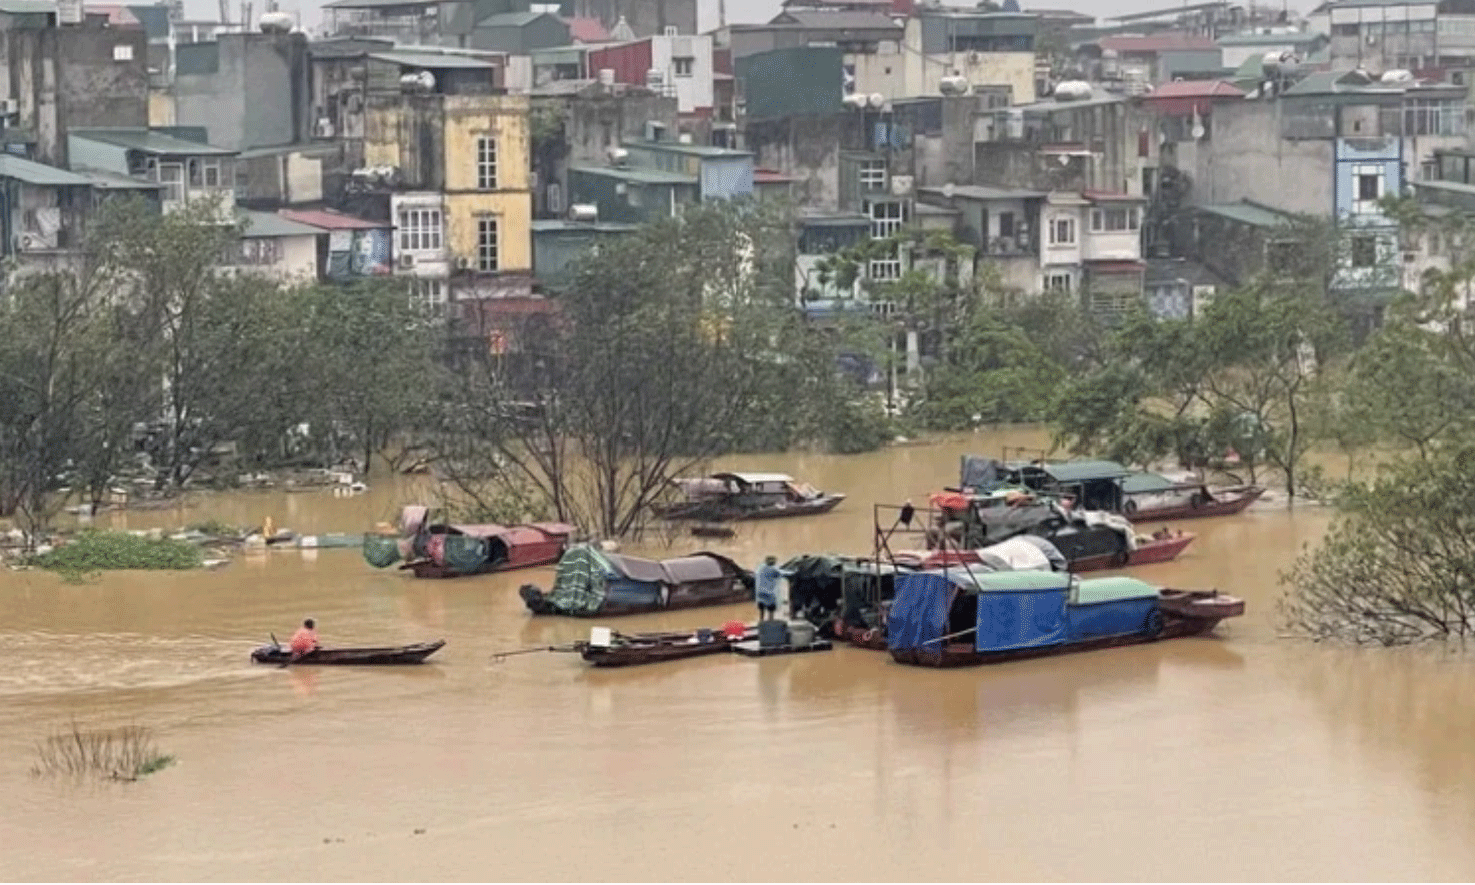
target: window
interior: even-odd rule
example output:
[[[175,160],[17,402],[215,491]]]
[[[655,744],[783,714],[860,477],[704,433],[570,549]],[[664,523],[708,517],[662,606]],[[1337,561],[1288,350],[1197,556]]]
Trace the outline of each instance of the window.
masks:
[[[438,250],[442,248],[442,214],[439,208],[416,208],[402,210],[399,215],[399,249],[409,251],[421,251]]]
[[[859,168],[859,181],[862,190],[875,191],[886,189],[887,181],[887,167],[884,159],[869,159],[861,161]]]
[[[1138,208],[1115,207],[1117,208],[1093,209],[1091,215],[1091,228],[1093,232],[1125,232],[1138,230],[1140,223],[1139,212]]]
[[[189,188],[193,189],[200,188],[218,188],[221,184],[221,165],[219,161],[194,158],[187,162]]]
[[[1068,273],[1050,273],[1045,275],[1045,290],[1051,292],[1056,292],[1068,294],[1072,291],[1072,276]]]
[[[900,232],[905,218],[903,205],[899,202],[876,202],[870,204],[870,215],[872,220],[871,233],[873,239],[886,239]],[[887,257],[872,260],[869,264],[868,275],[872,280],[892,280],[900,278],[902,269],[898,244],[893,244]]]
[[[498,221],[495,217],[483,216],[477,220],[477,270],[481,272],[496,272],[499,268],[499,234]]]
[[[497,186],[497,144],[494,136],[485,135],[477,137],[476,148],[476,167],[477,189],[482,190],[495,190]]]
[[[1381,191],[1381,175],[1373,174],[1358,174],[1358,199],[1365,201],[1378,199]]]
[[[1358,236],[1352,238],[1350,251],[1351,265],[1355,268],[1371,268],[1377,264],[1377,239],[1372,236]]]
[[[113,47],[113,57],[115,61],[133,61],[133,46],[125,44],[118,44]]]
[[[998,236],[1001,238],[1013,239],[1015,236],[1015,215],[1011,212],[1001,212],[998,219]]]
[[[693,77],[694,58],[690,57],[674,57],[673,62],[674,76],[679,77]]]
[[[1073,245],[1076,241],[1075,220],[1070,218],[1056,217],[1050,221],[1048,228],[1050,245],[1057,246]]]
[[[447,302],[446,285],[443,280],[427,279],[414,279],[411,283],[410,291],[411,297],[423,305],[430,314],[438,317],[444,315]]]
[[[185,196],[184,169],[180,163],[161,163],[157,168],[158,181],[164,185],[162,197],[165,201],[183,201]]]
[[[1384,195],[1384,169],[1379,165],[1358,165],[1353,167],[1353,198],[1351,210],[1354,214],[1374,214],[1379,212],[1378,200]]]

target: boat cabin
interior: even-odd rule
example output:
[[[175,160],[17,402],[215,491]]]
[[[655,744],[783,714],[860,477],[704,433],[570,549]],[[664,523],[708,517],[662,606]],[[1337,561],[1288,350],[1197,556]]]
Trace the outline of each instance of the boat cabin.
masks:
[[[777,473],[717,473],[707,477],[696,479],[681,479],[676,481],[689,501],[731,500],[740,506],[763,507],[785,502],[798,503],[820,497],[820,492],[807,483],[798,483],[789,475]]]

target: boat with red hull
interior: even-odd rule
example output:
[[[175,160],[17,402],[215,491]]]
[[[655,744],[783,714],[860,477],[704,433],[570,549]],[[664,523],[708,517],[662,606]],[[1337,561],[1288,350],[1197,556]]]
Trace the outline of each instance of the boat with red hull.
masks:
[[[1134,567],[1169,562],[1177,558],[1196,538],[1192,533],[1178,532],[1164,537],[1155,537],[1139,542],[1134,549],[1088,555],[1069,560],[1066,570],[1072,573],[1084,573],[1102,570]],[[982,563],[981,550],[940,549],[917,554],[897,553],[898,560],[910,556],[912,564],[921,569],[928,569]]]
[[[401,518],[400,537],[374,533],[364,538],[364,557],[372,566],[384,568],[404,560],[398,569],[411,572],[418,578],[452,578],[535,567],[556,563],[568,547],[576,529],[564,523],[544,522],[516,525],[431,523],[429,507],[411,506],[405,508]]]

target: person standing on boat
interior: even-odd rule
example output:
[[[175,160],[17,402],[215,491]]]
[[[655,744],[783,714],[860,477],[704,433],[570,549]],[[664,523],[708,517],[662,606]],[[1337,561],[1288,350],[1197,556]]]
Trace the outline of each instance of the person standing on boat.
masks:
[[[779,582],[786,574],[778,568],[776,556],[769,555],[755,573],[755,593],[760,621],[772,619],[777,609]]]
[[[309,618],[304,621],[302,626],[296,630],[290,641],[291,656],[294,661],[310,653],[318,648],[318,637],[313,619]]]

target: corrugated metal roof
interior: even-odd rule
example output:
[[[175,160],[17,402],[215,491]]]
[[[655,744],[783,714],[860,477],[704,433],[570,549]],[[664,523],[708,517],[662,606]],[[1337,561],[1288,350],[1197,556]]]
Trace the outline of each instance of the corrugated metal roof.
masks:
[[[249,238],[284,237],[299,236],[317,236],[323,233],[321,228],[297,222],[274,213],[253,211],[242,211],[243,223],[242,237]]]
[[[753,157],[751,152],[713,146],[675,142],[628,141],[624,143],[627,147],[641,148],[707,157]]]
[[[73,171],[86,178],[96,187],[103,190],[161,190],[162,184],[111,172],[83,167],[74,167]]]
[[[485,17],[476,23],[476,27],[522,27],[547,15],[551,16],[550,13],[526,11],[528,12],[511,12],[495,14]]]
[[[465,55],[439,53],[423,51],[393,50],[369,53],[370,58],[377,60],[409,67],[451,69],[494,69],[495,65],[482,59]]]
[[[1144,96],[1144,101],[1151,102],[1160,100],[1182,98],[1243,98],[1246,92],[1223,80],[1185,80],[1166,83],[1154,88],[1153,92]]]
[[[790,20],[795,24],[808,28],[820,30],[885,30],[899,33],[903,30],[901,26],[887,16],[877,12],[867,11],[832,10],[797,10],[780,14],[779,18]],[[774,20],[773,24],[788,24],[790,21],[780,21]]]
[[[1101,49],[1130,53],[1150,53],[1174,51],[1212,50],[1218,48],[1213,40],[1207,37],[1178,33],[1143,36],[1117,36],[1105,37],[1098,41]]]
[[[1324,35],[1314,32],[1297,32],[1277,34],[1247,33],[1225,35],[1218,38],[1218,45],[1222,46],[1298,46],[1324,39]]]
[[[1202,211],[1242,223],[1260,227],[1272,227],[1289,223],[1287,216],[1270,208],[1247,202],[1237,202],[1239,203],[1202,205],[1197,207]]]
[[[640,225],[630,223],[610,222],[587,222],[559,219],[539,219],[531,222],[531,229],[535,232],[581,231],[592,232],[627,232],[639,229]]]
[[[665,185],[696,184],[698,179],[694,176],[658,170],[622,167],[570,167],[569,172],[607,177],[642,184],[660,184]]]
[[[85,177],[64,169],[36,162],[10,154],[0,153],[0,177],[12,178],[26,183],[41,186],[91,186],[93,182]]]
[[[1041,470],[1057,482],[1078,482],[1096,479],[1118,479],[1129,475],[1133,472],[1117,462],[1102,460],[1078,460],[1045,464]]]
[[[422,7],[438,5],[441,0],[334,0],[323,5],[324,8],[355,9],[398,6],[411,7]]]
[[[194,156],[219,156],[234,155],[235,151],[206,144],[187,140],[148,129],[74,129],[68,134],[90,140],[151,154]]]
[[[1179,487],[1179,483],[1159,474],[1150,472],[1143,472],[1130,475],[1122,480],[1121,485],[1123,492],[1127,494],[1141,494],[1168,491]]]
[[[374,222],[330,210],[284,210],[277,212],[280,216],[291,221],[329,230],[350,230],[387,229],[393,226],[390,221]]]
[[[58,5],[50,0],[0,0],[0,12],[12,14],[37,14],[56,13]]]
[[[999,188],[977,185],[954,185],[951,190],[951,196],[955,198],[974,200],[1019,200],[1046,197],[1046,192],[1030,190]],[[947,197],[943,188],[930,187],[918,189],[931,194]]]

